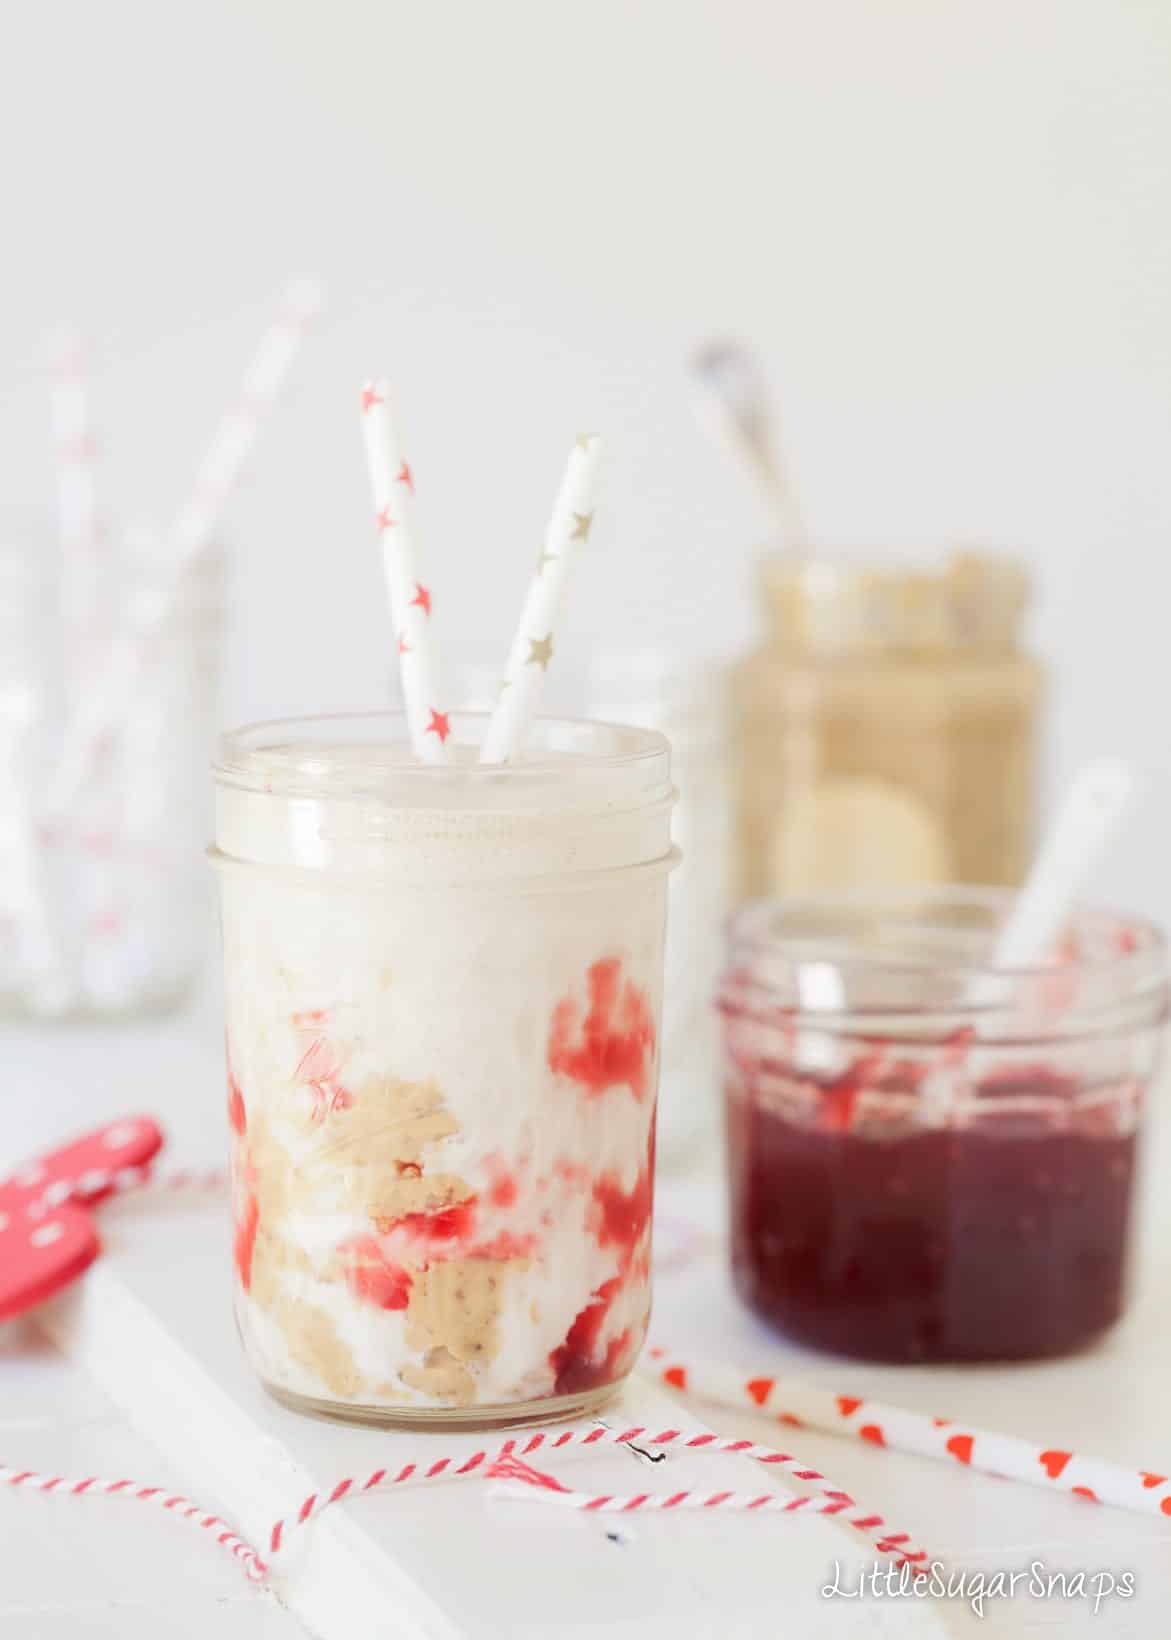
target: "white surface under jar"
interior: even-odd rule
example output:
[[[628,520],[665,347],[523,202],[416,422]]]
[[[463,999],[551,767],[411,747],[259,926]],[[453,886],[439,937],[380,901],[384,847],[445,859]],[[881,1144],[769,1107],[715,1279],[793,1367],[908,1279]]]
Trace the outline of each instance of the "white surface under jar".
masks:
[[[485,718],[453,713],[453,763],[427,766],[412,759],[400,714],[383,713],[259,725],[224,736],[217,766],[216,862],[222,886],[238,1324],[250,1361],[273,1394],[301,1409],[376,1421],[510,1423],[582,1412],[604,1400],[631,1370],[643,1341],[649,1310],[650,1225],[667,873],[672,862],[669,751],[661,735],[607,725],[540,720],[525,761],[489,768],[474,761]]]
[[[730,772],[726,700],[726,669],[716,661],[651,650],[603,654],[594,664],[588,680],[587,708],[592,716],[640,724],[660,731],[670,741],[673,777],[678,794],[673,831],[682,856],[670,886],[657,1155],[661,1171],[673,1172],[686,1168],[701,1151],[718,1145],[719,1032],[711,1001],[722,960],[724,921],[729,911],[732,860]]]

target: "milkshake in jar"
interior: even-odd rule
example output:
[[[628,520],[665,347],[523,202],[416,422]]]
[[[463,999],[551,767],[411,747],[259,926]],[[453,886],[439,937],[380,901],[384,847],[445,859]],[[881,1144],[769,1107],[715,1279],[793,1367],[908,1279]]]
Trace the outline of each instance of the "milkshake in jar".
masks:
[[[390,1424],[514,1424],[589,1412],[629,1374],[644,1340],[649,1308],[652,1186],[671,791],[667,741],[654,732],[590,723],[538,719],[521,759],[495,767],[475,761],[487,718],[453,713],[447,763],[418,762],[399,714],[379,713],[257,725],[225,735],[218,760],[215,862],[222,886],[237,1319],[245,1349],[264,1386],[297,1409]]]

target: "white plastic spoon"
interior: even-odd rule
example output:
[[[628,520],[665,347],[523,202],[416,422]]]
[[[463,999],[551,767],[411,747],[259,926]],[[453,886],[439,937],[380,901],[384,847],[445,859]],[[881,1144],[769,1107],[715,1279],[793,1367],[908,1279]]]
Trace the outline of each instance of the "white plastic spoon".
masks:
[[[999,970],[1024,969],[1040,962],[1050,951],[1071,914],[1083,882],[1117,830],[1134,797],[1138,783],[1132,769],[1119,758],[1103,757],[1088,763],[1075,777],[1035,858],[1031,870],[995,943],[992,966]]]
[[[809,537],[796,493],[785,463],[764,381],[755,357],[744,345],[731,341],[714,341],[705,344],[694,354],[693,369],[702,393],[701,402],[705,417],[722,443],[738,457],[757,483],[774,518],[785,550],[795,558],[809,557]]]

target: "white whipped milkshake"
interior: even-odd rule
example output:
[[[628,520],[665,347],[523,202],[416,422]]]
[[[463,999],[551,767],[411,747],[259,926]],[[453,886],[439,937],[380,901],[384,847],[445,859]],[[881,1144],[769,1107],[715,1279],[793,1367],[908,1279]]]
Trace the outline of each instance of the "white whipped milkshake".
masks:
[[[474,763],[483,719],[453,717],[458,756],[450,767],[415,763],[394,713],[257,726],[224,737],[217,769],[216,863],[221,873],[236,1226],[237,1314],[246,1349],[266,1386],[297,1405],[381,1419],[509,1421],[581,1410],[604,1398],[630,1371],[644,1338],[649,1306],[650,1212],[671,800],[666,741],[654,733],[596,724],[538,723],[528,761],[495,770]]]

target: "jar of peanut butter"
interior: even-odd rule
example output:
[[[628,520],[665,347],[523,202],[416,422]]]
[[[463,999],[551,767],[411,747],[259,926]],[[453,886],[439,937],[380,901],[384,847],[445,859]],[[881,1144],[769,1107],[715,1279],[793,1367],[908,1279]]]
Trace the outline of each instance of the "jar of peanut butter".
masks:
[[[1031,853],[1037,730],[1042,681],[1040,667],[1021,647],[1029,579],[1015,560],[959,553],[937,570],[770,557],[762,565],[768,628],[764,645],[737,668],[732,678],[738,820],[738,880],[741,897],[873,886],[955,882],[1013,886],[1023,876]]]

